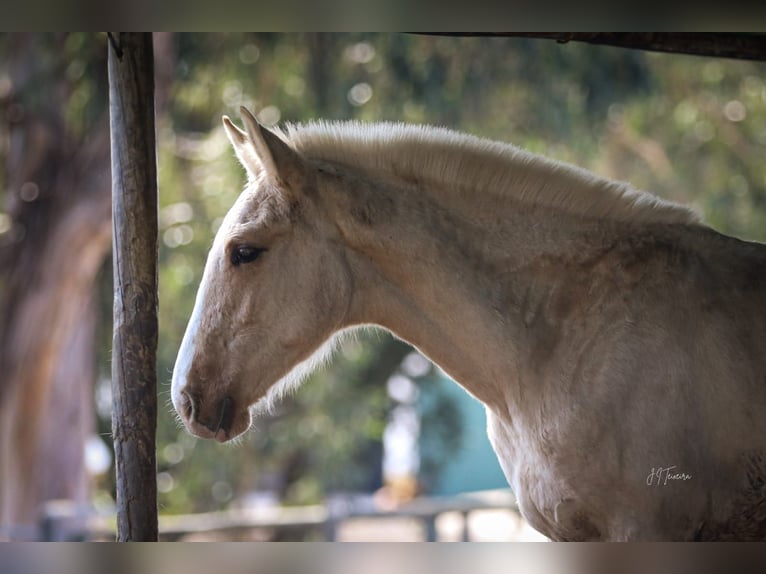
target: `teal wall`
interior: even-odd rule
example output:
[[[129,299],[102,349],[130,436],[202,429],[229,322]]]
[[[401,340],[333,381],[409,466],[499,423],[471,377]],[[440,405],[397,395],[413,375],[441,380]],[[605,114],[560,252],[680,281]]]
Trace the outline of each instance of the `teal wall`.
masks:
[[[429,490],[430,495],[452,495],[460,493],[487,489],[508,488],[508,484],[487,437],[485,409],[481,403],[472,397],[450,379],[444,375],[421,387],[422,394],[421,399],[429,400],[427,396],[433,393],[443,393],[454,399],[460,413],[463,429],[462,446],[447,456],[447,462]]]

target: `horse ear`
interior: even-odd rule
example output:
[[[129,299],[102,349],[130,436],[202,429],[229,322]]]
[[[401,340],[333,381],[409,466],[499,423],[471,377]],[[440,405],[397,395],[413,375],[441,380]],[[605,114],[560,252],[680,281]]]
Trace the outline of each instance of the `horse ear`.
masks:
[[[284,182],[288,173],[297,167],[299,159],[297,153],[293,150],[280,138],[260,125],[251,112],[244,107],[240,107],[240,112],[246,131],[240,129],[226,116],[222,117],[225,130],[238,158],[250,175],[256,175],[262,172],[269,178],[277,182]]]
[[[289,172],[297,168],[299,161],[297,153],[293,150],[279,137],[261,126],[249,110],[242,106],[240,110],[242,119],[245,125],[248,138],[263,169],[267,176],[277,182],[284,182]]]
[[[236,155],[242,165],[247,171],[252,176],[256,175],[262,168],[260,163],[257,158],[253,148],[248,144],[248,135],[234,124],[228,116],[223,116],[222,120],[227,136],[233,147]]]

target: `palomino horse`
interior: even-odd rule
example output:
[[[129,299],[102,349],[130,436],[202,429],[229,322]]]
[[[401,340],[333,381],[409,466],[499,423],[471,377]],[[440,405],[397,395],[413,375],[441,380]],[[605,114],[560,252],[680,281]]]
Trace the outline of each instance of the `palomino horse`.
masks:
[[[224,116],[225,130],[250,180],[216,234],[174,372],[171,399],[190,432],[224,442],[249,429],[252,407],[266,407],[325,357],[342,331],[375,323],[414,345],[486,406],[489,436],[523,514],[532,526],[554,540],[656,540],[763,539],[766,535],[766,248],[715,233],[689,210],[630,187],[510,146],[442,129],[397,124],[315,123],[275,134],[264,128],[243,108],[244,132]]]

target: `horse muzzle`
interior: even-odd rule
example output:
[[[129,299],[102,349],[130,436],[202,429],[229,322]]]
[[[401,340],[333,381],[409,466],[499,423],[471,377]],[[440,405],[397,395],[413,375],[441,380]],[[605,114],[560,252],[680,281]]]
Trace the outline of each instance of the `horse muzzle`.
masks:
[[[201,438],[211,438],[221,442],[225,442],[234,438],[248,429],[250,425],[250,416],[247,410],[238,410],[234,399],[228,395],[216,402],[204,402],[186,391],[180,391],[175,407],[188,431],[192,434]]]

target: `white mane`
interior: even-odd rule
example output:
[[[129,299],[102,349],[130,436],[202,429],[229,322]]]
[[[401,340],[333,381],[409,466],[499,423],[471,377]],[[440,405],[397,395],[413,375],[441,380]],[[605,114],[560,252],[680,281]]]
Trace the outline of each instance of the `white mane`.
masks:
[[[427,182],[438,187],[511,196],[519,201],[556,208],[570,213],[629,221],[700,223],[697,214],[690,209],[634,188],[627,183],[605,179],[583,169],[528,152],[512,145],[481,138],[443,128],[398,123],[322,122],[306,124],[288,124],[286,131],[277,133],[290,145],[306,157],[351,166],[364,170],[382,172],[409,181]]]

